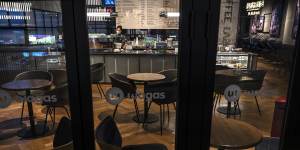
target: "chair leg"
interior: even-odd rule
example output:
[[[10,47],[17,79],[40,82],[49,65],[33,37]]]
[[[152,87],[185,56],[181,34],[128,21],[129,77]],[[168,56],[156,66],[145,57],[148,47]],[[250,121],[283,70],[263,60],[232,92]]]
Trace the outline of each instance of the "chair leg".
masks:
[[[174,101],[173,105],[175,112],[176,110],[176,105]]]
[[[261,112],[260,107],[258,101],[257,96],[255,96],[255,99],[258,111],[260,116],[261,116]]]
[[[239,114],[241,120],[242,112],[240,108],[239,101],[238,99],[237,103],[237,107],[239,111],[240,115]]]
[[[100,95],[101,100],[102,98],[102,94],[99,87],[99,84],[97,82],[96,86]]]
[[[137,103],[136,98],[134,98],[134,104],[137,117],[139,123],[140,120],[138,119],[140,118],[139,113],[139,109]]]
[[[213,110],[215,114],[215,112],[216,108],[219,101],[219,94],[215,94],[214,98],[214,102],[215,101]]]
[[[148,109],[145,109],[144,115],[146,113],[147,115],[149,111],[152,104],[152,102],[151,100],[148,106]],[[143,128],[145,126],[146,120],[144,117],[143,124]]]
[[[237,102],[234,102],[234,116],[233,114],[235,120],[236,117],[236,113],[237,107]]]
[[[165,105],[162,105],[163,107],[162,106],[163,110],[163,125],[165,125]]]
[[[227,118],[231,117],[230,116],[231,104],[232,103],[228,102],[227,109]]]
[[[162,116],[163,118],[162,106],[160,104],[160,125],[161,135],[162,137],[163,127],[163,120]]]
[[[102,94],[106,100],[106,96],[104,91],[103,88],[102,88],[100,83],[99,82],[99,87],[102,92]]]
[[[47,119],[49,113],[50,107],[47,107],[46,115],[44,123],[44,127],[43,131],[45,134],[46,131],[47,121],[48,117]]]
[[[53,107],[53,121],[52,128],[54,128],[55,124],[55,118],[56,112],[55,111],[55,107]]]
[[[115,119],[115,117],[118,107],[119,104],[117,104],[114,111],[113,115],[113,119]]]
[[[23,114],[24,110],[25,100],[23,100],[22,104],[22,108],[21,115],[20,122],[22,125],[23,118]]]
[[[64,105],[63,107],[66,112],[68,117],[71,118],[71,117],[68,110]]]
[[[168,120],[168,125],[170,121],[170,116],[169,105],[167,103],[167,108]]]

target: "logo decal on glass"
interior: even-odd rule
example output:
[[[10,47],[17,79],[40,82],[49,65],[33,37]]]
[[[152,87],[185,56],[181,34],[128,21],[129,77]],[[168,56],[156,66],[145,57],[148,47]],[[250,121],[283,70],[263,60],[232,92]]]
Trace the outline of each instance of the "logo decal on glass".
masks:
[[[7,92],[0,90],[0,108],[4,108],[8,107],[11,103],[12,102],[12,98]]]
[[[106,93],[106,98],[107,102],[113,105],[116,105],[122,102],[124,98],[124,94],[122,90],[119,88],[113,87],[109,89]]]
[[[238,101],[240,97],[241,91],[240,87],[237,85],[231,85],[227,87],[224,92],[225,99],[230,102],[234,102]]]

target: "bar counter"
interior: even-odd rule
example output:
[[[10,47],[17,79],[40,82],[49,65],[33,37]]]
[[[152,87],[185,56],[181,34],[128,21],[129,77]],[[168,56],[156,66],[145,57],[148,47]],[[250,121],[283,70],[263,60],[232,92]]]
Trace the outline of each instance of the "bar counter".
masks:
[[[115,51],[112,49],[109,48],[105,49],[90,49],[90,64],[104,63],[105,67],[103,72],[104,80],[103,82],[110,82],[108,75],[110,73],[118,73],[126,75],[134,73],[141,73],[145,72],[150,73],[155,73],[164,70],[177,68],[178,58],[178,54],[173,50],[139,50]],[[15,75],[21,72],[31,70],[65,69],[65,53],[55,48],[40,47],[40,49],[35,47],[36,48],[15,48],[3,50],[0,49],[0,57],[5,59],[0,59],[0,74],[6,78],[0,79],[0,83],[7,81],[12,80]],[[257,56],[256,54],[244,52],[218,52],[217,59],[217,65],[224,65],[234,68],[238,65],[241,69],[256,70]]]
[[[173,50],[166,50],[162,51],[156,50],[134,50],[119,52],[114,52],[109,49],[107,50],[91,50],[90,54],[91,56],[91,64],[101,63],[105,63],[104,76],[104,82],[109,82],[108,73],[118,73],[127,75],[128,74],[144,72],[153,73],[168,69],[176,69],[178,60],[177,55]]]

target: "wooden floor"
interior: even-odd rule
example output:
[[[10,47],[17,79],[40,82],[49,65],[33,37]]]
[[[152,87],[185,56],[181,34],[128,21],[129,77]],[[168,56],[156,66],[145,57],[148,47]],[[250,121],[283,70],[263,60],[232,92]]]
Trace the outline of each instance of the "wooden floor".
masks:
[[[243,95],[241,99],[241,105],[242,113],[241,120],[253,125],[262,131],[265,136],[270,136],[274,106],[274,102],[278,96],[286,95],[288,80],[288,76],[285,72],[279,73],[278,71],[274,71],[272,65],[265,63],[259,63],[259,69],[264,69],[268,71],[261,94],[259,101],[262,111],[262,116],[259,116],[256,107],[255,102],[253,97]],[[170,122],[165,125],[163,136],[160,136],[159,123],[156,123],[147,125],[146,130],[132,120],[134,113],[134,107],[132,101],[126,99],[120,106],[116,118],[118,125],[123,137],[123,145],[133,144],[156,143],[161,143],[167,145],[169,150],[174,150],[174,142],[175,134],[174,136],[175,120],[175,111],[172,106]],[[0,149],[19,150],[44,150],[51,149],[52,147],[53,134],[33,140],[23,140],[16,136],[17,132],[21,127],[17,118],[19,118],[21,110],[21,103],[15,103],[4,109],[0,109]],[[106,115],[112,114],[114,107],[109,104],[103,99],[101,99],[95,87],[93,87],[94,119],[95,128]],[[39,104],[35,104],[34,107],[35,117],[42,122],[45,116],[43,107]],[[56,122],[58,122],[61,116],[66,116],[66,113],[62,109],[57,112],[57,117]],[[150,112],[159,115],[159,110],[157,106],[153,105],[151,108]],[[143,102],[139,99],[139,107],[142,112]],[[105,84],[104,88],[107,89],[111,86]],[[215,115],[223,117],[224,116],[216,112]],[[138,89],[142,92],[142,86]]]

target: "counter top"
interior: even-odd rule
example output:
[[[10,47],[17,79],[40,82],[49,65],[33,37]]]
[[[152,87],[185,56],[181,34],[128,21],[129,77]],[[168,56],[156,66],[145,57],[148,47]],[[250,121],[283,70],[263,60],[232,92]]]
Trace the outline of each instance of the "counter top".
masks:
[[[174,50],[163,50],[165,51],[157,50],[129,50],[125,51],[115,52],[111,49],[91,49],[90,52],[91,55],[177,55]]]

